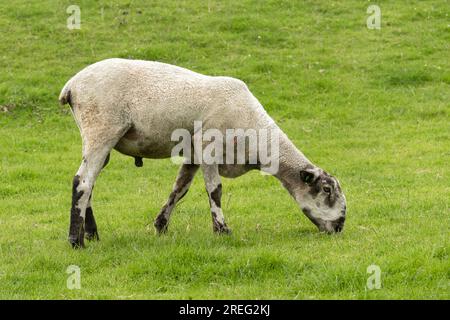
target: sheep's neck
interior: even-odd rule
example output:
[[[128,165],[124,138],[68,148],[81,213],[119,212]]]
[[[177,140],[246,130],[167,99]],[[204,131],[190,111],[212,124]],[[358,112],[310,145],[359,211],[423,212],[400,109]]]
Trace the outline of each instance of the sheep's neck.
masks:
[[[314,166],[304,155],[301,151],[297,149],[287,136],[280,130],[279,142],[279,169],[277,174],[275,175],[289,191],[292,195],[293,182],[294,184],[300,174],[300,171],[305,168],[310,166]]]

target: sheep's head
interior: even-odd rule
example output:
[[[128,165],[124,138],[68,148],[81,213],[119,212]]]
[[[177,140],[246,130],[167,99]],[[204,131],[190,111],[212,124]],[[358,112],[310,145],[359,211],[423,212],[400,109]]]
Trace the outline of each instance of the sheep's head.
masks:
[[[304,213],[321,231],[329,233],[341,232],[344,226],[346,215],[346,200],[339,183],[337,179],[319,168],[313,166],[300,170],[295,177],[296,183],[292,183],[292,175],[289,191],[295,199]]]

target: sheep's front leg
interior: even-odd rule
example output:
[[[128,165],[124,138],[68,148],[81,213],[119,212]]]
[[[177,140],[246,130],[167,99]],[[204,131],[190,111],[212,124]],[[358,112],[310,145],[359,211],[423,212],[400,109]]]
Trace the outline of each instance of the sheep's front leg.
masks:
[[[163,207],[155,220],[154,225],[156,229],[160,234],[166,231],[171,214],[177,202],[183,198],[188,191],[194,177],[199,167],[198,165],[194,164],[188,164],[184,163],[181,167],[171,193],[166,203]]]
[[[70,219],[69,237],[69,241],[74,248],[84,247],[85,223],[86,225],[87,236],[92,237],[96,234],[98,239],[97,229],[90,202],[92,191],[95,181],[106,161],[111,149],[108,145],[103,145],[96,148],[85,148],[83,159],[79,169],[73,180],[72,199],[72,203]]]
[[[208,193],[211,212],[213,224],[213,228],[214,232],[219,233],[223,233],[228,234],[232,232],[228,227],[225,221],[222,211],[221,206],[222,186],[220,177],[217,165],[202,165],[202,169],[204,177],[206,189],[207,193]]]

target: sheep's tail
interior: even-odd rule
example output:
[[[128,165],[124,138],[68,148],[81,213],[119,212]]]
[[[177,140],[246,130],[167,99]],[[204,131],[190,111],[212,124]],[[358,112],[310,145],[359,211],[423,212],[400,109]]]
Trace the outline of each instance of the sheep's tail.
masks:
[[[65,85],[62,90],[59,96],[59,101],[61,105],[69,104],[72,108],[71,90],[70,88],[71,80],[73,79],[70,79]]]
[[[59,101],[61,105],[69,104],[71,108],[70,109],[77,125],[81,133],[81,127],[80,125],[81,121],[79,113],[79,110],[77,110],[73,107],[73,103],[71,91],[71,85],[72,79],[70,79],[64,86],[59,96]]]

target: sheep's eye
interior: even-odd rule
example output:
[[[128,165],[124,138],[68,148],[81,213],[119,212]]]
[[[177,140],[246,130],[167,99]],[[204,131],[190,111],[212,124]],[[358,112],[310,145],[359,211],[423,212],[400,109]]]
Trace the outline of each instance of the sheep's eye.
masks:
[[[323,191],[326,193],[331,193],[331,187],[329,186],[323,186]]]

